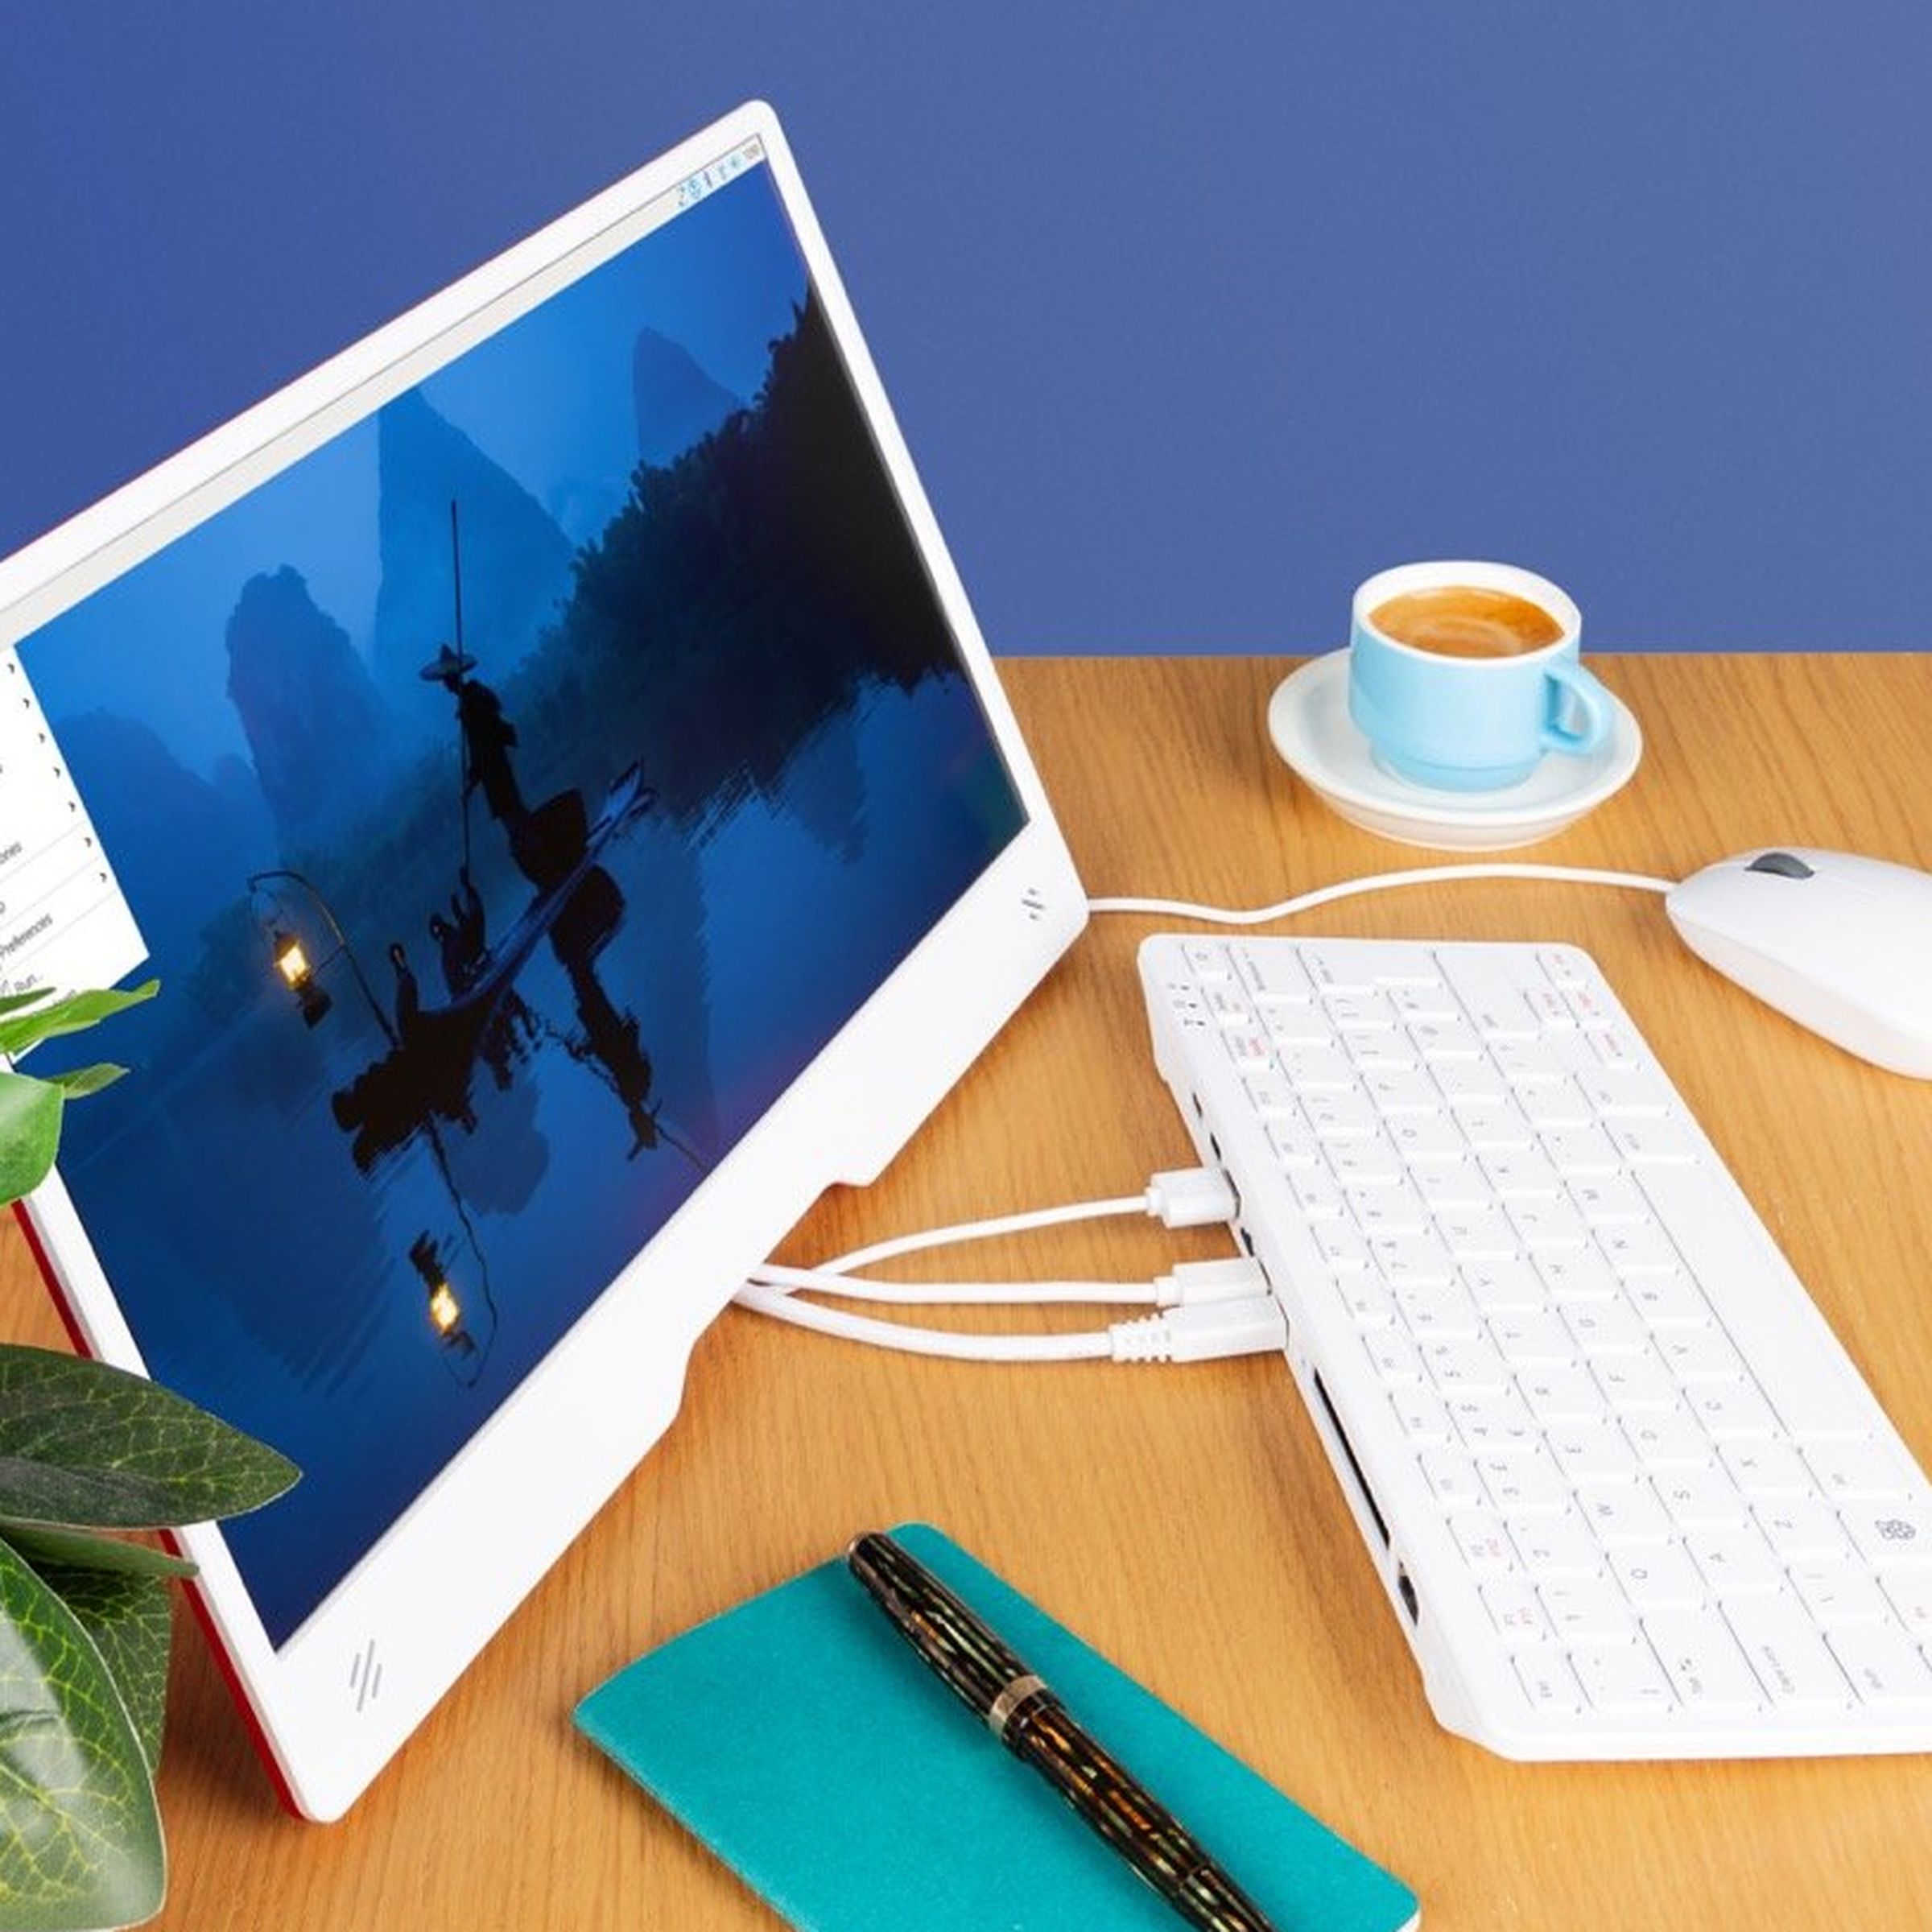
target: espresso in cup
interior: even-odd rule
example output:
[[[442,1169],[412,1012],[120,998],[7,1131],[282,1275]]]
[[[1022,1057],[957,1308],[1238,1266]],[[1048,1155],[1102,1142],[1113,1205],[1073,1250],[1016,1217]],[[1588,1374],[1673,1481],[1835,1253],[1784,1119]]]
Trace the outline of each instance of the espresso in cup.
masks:
[[[1379,573],[1357,588],[1352,609],[1348,712],[1383,769],[1413,784],[1456,793],[1498,790],[1521,783],[1549,753],[1587,756],[1608,741],[1614,715],[1610,696],[1578,659],[1582,619],[1574,602],[1553,582],[1514,566],[1488,562],[1447,561],[1406,564]]]
[[[1446,584],[1407,591],[1389,599],[1369,612],[1370,621],[1382,634],[1417,650],[1454,658],[1511,657],[1539,650],[1558,641],[1564,634],[1562,622],[1541,605],[1510,592],[1470,584]]]

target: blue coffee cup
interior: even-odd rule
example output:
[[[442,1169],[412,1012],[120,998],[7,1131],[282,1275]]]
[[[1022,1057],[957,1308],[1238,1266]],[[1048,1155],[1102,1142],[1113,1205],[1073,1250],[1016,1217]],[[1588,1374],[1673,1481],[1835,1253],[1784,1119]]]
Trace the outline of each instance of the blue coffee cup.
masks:
[[[1612,703],[1606,689],[1579,661],[1582,617],[1574,602],[1553,582],[1512,565],[1467,560],[1410,564],[1380,572],[1358,587],[1352,601],[1348,687],[1348,715],[1368,741],[1377,762],[1396,775],[1426,787],[1464,792],[1506,788],[1529,777],[1547,753],[1585,755],[1608,740],[1613,722]],[[1397,640],[1378,628],[1372,614],[1397,596],[1457,586],[1506,592],[1540,607],[1558,626],[1559,635],[1546,645],[1503,655],[1446,655]]]

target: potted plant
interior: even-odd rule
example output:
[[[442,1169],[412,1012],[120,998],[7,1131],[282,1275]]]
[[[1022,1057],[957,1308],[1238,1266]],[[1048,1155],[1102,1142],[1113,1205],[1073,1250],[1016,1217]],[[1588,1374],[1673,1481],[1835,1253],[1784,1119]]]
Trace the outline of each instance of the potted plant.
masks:
[[[0,1928],[59,1930],[133,1924],[159,1911],[166,1892],[166,1860],[153,1781],[161,1743],[171,1619],[171,1579],[193,1574],[193,1565],[124,1534],[227,1517],[264,1505],[296,1480],[295,1467],[270,1449],[142,1377],[57,1352],[0,1343]],[[0,1069],[0,1206],[37,1187],[56,1156],[65,1104],[107,1086],[126,1070],[102,1063],[40,1078]],[[155,993],[154,981],[128,992],[84,992],[58,998],[44,987],[0,997],[0,1052],[10,1062],[48,1038],[80,1031]]]

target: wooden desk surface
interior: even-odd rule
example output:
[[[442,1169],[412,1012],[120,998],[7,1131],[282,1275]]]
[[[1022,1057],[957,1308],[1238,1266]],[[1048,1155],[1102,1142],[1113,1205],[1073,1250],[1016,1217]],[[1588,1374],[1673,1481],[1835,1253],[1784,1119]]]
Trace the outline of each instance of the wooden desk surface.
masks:
[[[729,1314],[697,1351],[680,1421],[345,1822],[316,1828],[279,1812],[195,1627],[182,1618],[162,1793],[175,1873],[165,1926],[197,1931],[644,1926],[751,1932],[778,1922],[571,1731],[574,1699],[640,1650],[836,1551],[855,1529],[917,1517],[937,1521],[1417,1889],[1433,1932],[1735,1926],[1903,1928],[1932,1925],[1932,1760],[1517,1767],[1441,1732],[1287,1377],[1266,1359],[1186,1368],[979,1366],[880,1356]],[[1682,952],[1650,896],[1540,883],[1482,883],[1360,898],[1319,914],[1316,929],[1341,934],[1572,939],[1595,953],[1922,1463],[1932,1452],[1932,1088],[1860,1064],[1744,997]],[[1583,825],[1527,857],[1680,875],[1719,856],[1774,840],[1851,848],[1932,868],[1932,657],[1598,659],[1644,723],[1649,751],[1630,788]],[[1002,667],[1088,887],[1254,903],[1298,887],[1418,861],[1331,818],[1272,758],[1261,718],[1284,660],[1009,662]],[[901,1228],[1137,1188],[1148,1170],[1186,1162],[1190,1149],[1150,1063],[1131,956],[1151,921],[1099,920],[877,1187],[821,1203],[786,1251],[804,1258]],[[1175,1254],[1224,1252],[1212,1238],[1113,1223],[985,1251],[987,1271],[1154,1274]],[[0,1332],[51,1343],[58,1334],[17,1232],[0,1233]]]

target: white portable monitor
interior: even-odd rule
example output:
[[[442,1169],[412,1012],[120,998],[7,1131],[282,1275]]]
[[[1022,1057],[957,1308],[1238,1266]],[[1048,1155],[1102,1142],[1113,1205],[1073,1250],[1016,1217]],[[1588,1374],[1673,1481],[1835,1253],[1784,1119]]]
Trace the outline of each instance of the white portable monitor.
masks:
[[[824,1187],[873,1177],[1079,931],[1085,902],[770,109],[747,105],[0,565],[0,991],[162,980],[162,994],[48,1067],[110,1055],[133,1075],[70,1108],[59,1171],[31,1202],[30,1228],[84,1347],[164,1381],[292,1456],[302,1482],[257,1515],[184,1533],[201,1604],[289,1800],[311,1818],[339,1816],[674,1418],[693,1340]]]

